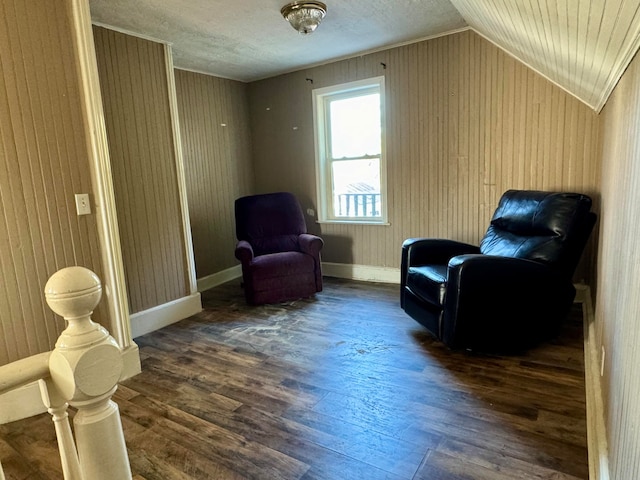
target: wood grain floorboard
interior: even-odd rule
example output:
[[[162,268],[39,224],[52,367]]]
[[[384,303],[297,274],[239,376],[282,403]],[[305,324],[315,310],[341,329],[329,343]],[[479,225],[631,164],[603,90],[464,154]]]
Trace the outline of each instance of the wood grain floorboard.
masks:
[[[135,340],[140,348],[143,372],[122,384],[116,392],[135,480],[219,479],[224,480],[385,480],[575,480],[588,478],[581,309],[577,304],[559,337],[519,356],[506,356],[450,351],[400,310],[398,286],[326,278],[324,291],[312,298],[275,305],[254,307],[246,306],[238,280],[202,293],[204,309],[200,314]],[[62,479],[53,427],[47,414],[0,426],[0,456],[8,479]]]

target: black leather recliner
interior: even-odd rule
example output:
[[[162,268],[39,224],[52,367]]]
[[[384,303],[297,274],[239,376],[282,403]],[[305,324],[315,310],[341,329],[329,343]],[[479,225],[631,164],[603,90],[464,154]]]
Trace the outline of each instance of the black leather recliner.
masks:
[[[479,247],[446,239],[408,239],[403,243],[401,269],[401,308],[449,347],[493,351],[519,351],[555,335],[571,307],[576,292],[572,282],[572,277],[597,216],[591,210],[591,199],[583,194],[509,190],[503,195]]]

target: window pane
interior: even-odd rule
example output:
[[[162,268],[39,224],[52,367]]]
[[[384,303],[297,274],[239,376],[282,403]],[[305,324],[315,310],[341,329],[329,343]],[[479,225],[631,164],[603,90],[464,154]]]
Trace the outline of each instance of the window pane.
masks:
[[[332,162],[333,197],[333,208],[335,217],[364,217],[373,218],[381,216],[380,161],[379,159],[369,159],[338,161]]]
[[[350,158],[368,155],[380,155],[381,151],[380,99],[380,94],[376,93],[357,97],[330,101],[330,135],[332,158]]]

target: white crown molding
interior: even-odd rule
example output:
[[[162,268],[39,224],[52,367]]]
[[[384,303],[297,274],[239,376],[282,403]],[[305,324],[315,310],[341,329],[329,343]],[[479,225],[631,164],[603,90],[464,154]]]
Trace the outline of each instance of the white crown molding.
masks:
[[[170,42],[153,37],[146,35],[134,32],[129,30],[103,23],[93,21],[92,25],[110,30],[130,36],[157,43],[165,45],[172,45],[172,42]]]

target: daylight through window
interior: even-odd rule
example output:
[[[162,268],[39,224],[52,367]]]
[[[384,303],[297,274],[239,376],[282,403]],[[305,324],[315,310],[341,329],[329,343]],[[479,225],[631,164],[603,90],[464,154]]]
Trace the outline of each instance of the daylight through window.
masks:
[[[384,154],[384,77],[377,78],[314,90],[313,95],[315,118],[316,148],[316,161],[318,178],[319,208],[319,220],[332,222],[386,223],[386,208]]]

